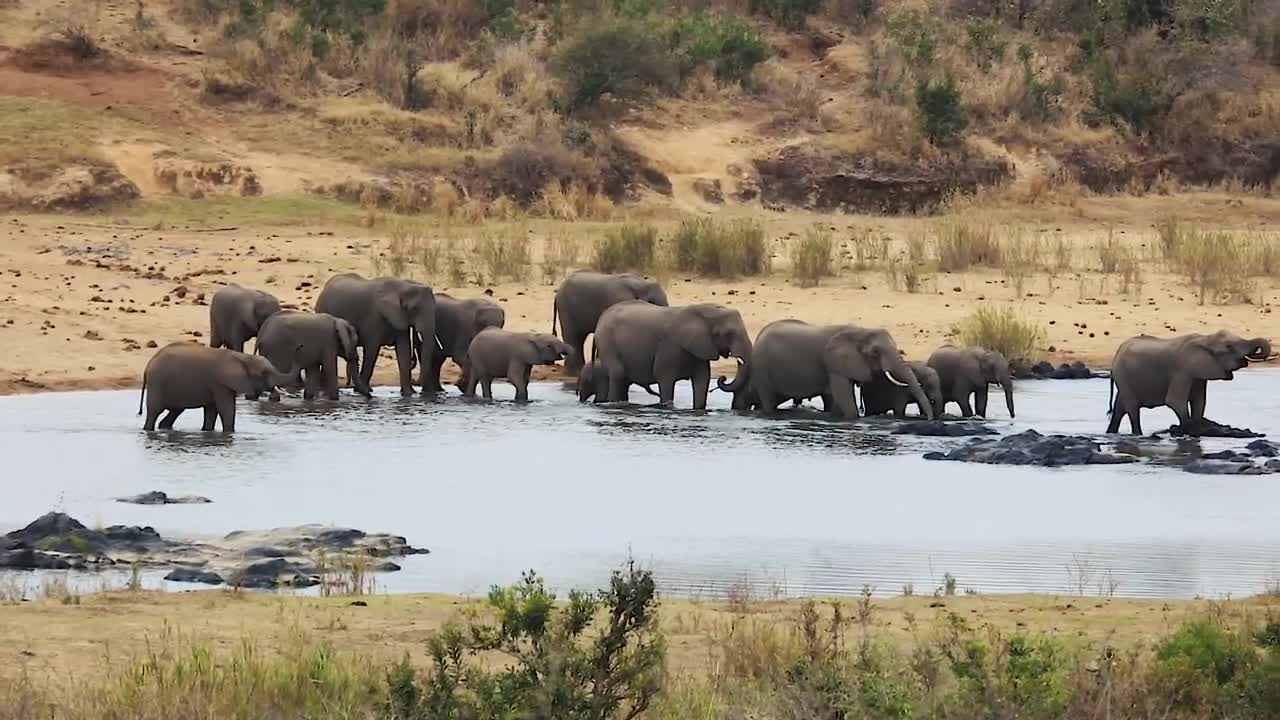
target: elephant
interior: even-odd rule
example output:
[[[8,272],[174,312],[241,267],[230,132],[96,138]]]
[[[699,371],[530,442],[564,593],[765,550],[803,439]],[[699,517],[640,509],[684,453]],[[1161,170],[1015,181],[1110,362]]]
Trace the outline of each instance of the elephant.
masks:
[[[1204,419],[1207,380],[1232,380],[1234,372],[1254,362],[1271,358],[1271,343],[1263,337],[1244,338],[1223,329],[1211,334],[1190,334],[1169,338],[1159,338],[1144,334],[1126,340],[1118,347],[1112,363],[1107,433],[1117,433],[1123,417],[1128,416],[1132,433],[1141,434],[1140,409],[1166,406],[1175,412],[1181,425]]]
[[[362,350],[361,363],[347,360],[347,380],[355,386],[357,373],[364,388],[370,387],[376,361],[381,347],[392,346],[395,350],[402,396],[412,396],[414,392],[411,374],[415,361],[415,335],[439,349],[441,345],[436,337],[436,303],[432,288],[417,282],[394,277],[365,278],[355,273],[343,273],[331,277],[322,289],[315,306],[316,313],[326,313],[345,320],[355,327]],[[430,391],[424,387],[423,394]]]
[[[220,420],[224,433],[235,431],[236,395],[270,392],[278,385],[288,384],[293,378],[297,369],[281,372],[265,357],[222,348],[211,348],[192,342],[175,342],[158,350],[145,367],[138,414],[142,416],[144,400],[146,409],[145,430],[152,431],[161,412],[167,412],[159,424],[160,429],[170,429],[185,409],[204,408],[203,431],[213,431],[216,420]]]
[[[675,382],[688,378],[693,384],[693,408],[705,410],[710,382],[710,362],[721,357],[733,357],[744,363],[752,354],[752,345],[741,316],[737,310],[716,304],[707,303],[678,306],[661,306],[640,300],[629,300],[612,305],[600,317],[593,345],[608,378],[607,394],[600,402],[623,401],[629,383],[645,385],[658,383],[660,406],[673,406]]]
[[[959,347],[952,345],[944,345],[935,351],[927,360],[927,364],[937,372],[941,387],[943,409],[949,402],[954,402],[959,406],[962,416],[966,418],[976,415],[987,418],[988,384],[998,384],[1003,388],[1009,417],[1014,419],[1015,413],[1012,376],[1009,363],[1001,352],[980,347]],[[969,400],[970,395],[975,399],[971,407]]]
[[[560,323],[560,335],[575,351],[564,363],[569,374],[577,374],[586,362],[584,348],[587,336],[596,332],[601,315],[614,304],[629,300],[641,300],[665,308],[669,303],[664,289],[657,281],[630,273],[608,274],[580,269],[569,275],[556,291],[553,306],[553,323],[551,333],[557,335],[556,320]]]
[[[474,396],[477,383],[482,386],[483,396],[486,400],[492,400],[492,379],[505,377],[516,389],[516,402],[528,402],[528,386],[533,365],[552,365],[568,356],[572,348],[556,336],[542,333],[514,332],[492,327],[480,331],[472,341],[468,349],[468,360],[469,372],[464,395]]]
[[[209,304],[210,325],[209,346],[215,348],[223,347],[243,353],[245,343],[256,336],[265,320],[281,310],[279,299],[264,291],[248,288],[232,283],[221,288],[213,294]]]
[[[933,417],[932,408],[913,372],[900,355],[896,343],[888,331],[880,328],[866,328],[850,324],[818,326],[796,319],[784,319],[769,323],[758,334],[749,360],[730,384],[722,377],[717,380],[718,388],[736,394],[745,393],[767,413],[774,413],[782,401],[822,396],[826,411],[847,419],[858,418],[858,410],[853,390],[854,383],[865,387],[883,376],[896,385],[906,387],[929,418]]]
[[[440,372],[445,360],[450,358],[461,367],[463,374],[456,384],[460,390],[467,385],[467,356],[471,341],[482,330],[489,327],[503,328],[505,324],[505,312],[501,305],[486,297],[459,299],[443,293],[436,293],[436,335],[439,341],[439,347],[434,347],[428,359],[424,360],[421,340],[416,340],[417,354],[422,363],[420,374],[420,384],[425,391],[439,392],[444,390],[439,381]]]
[[[356,330],[348,321],[328,314],[284,310],[270,317],[260,330],[255,352],[271,361],[277,368],[295,366],[300,374],[305,372],[304,399],[315,399],[322,382],[326,398],[338,400],[338,357],[351,362],[358,362],[358,336]],[[355,379],[357,393],[367,397],[373,396],[371,390],[358,375]],[[271,396],[272,401],[279,400],[279,394],[273,390]],[[299,384],[296,374],[290,385]]]
[[[601,395],[607,395],[609,383],[607,373],[597,359],[593,359],[585,364],[579,372],[577,384],[578,397],[580,402],[585,402]],[[659,393],[653,389],[651,385],[642,385],[645,391],[658,398]],[[624,392],[629,388],[630,382]]]
[[[872,383],[863,386],[861,390],[864,412],[867,416],[886,414],[891,411],[897,419],[904,417],[907,406],[913,402],[917,405],[921,418],[927,414],[924,408],[906,389],[877,377]],[[907,364],[924,391],[934,418],[940,417],[943,412],[943,406],[940,379],[938,373],[924,362],[908,360]]]

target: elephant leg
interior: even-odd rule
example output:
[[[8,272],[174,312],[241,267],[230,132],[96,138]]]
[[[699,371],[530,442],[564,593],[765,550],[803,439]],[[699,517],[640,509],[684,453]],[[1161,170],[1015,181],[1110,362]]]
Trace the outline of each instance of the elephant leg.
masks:
[[[1192,382],[1188,377],[1176,376],[1171,381],[1165,399],[1165,403],[1177,415],[1180,425],[1185,426],[1189,424],[1191,417],[1188,409],[1189,405]]]
[[[372,376],[380,347],[376,344],[371,346],[367,345],[362,348],[362,356],[358,371],[358,375],[362,383],[367,387],[371,387]]]
[[[766,414],[772,414],[776,413],[781,400],[770,385],[763,378],[756,382],[754,387],[757,401],[760,411]]]
[[[268,397],[271,402],[276,403],[280,402],[281,396],[279,392],[276,388],[272,388],[270,392]]]
[[[480,383],[484,399],[489,400],[493,400],[492,391],[492,377],[485,376],[480,381]]]
[[[164,417],[161,418],[159,424],[160,429],[167,430],[172,429],[178,417],[182,414],[183,410],[182,408],[174,408],[166,410]]]
[[[834,399],[831,393],[827,392],[820,395],[823,405],[823,413],[832,413],[836,410]]]
[[[235,393],[220,393],[215,396],[216,410],[218,416],[220,420],[223,432],[234,432],[235,426],[236,408]]]
[[[415,393],[412,381],[412,372],[414,361],[414,355],[408,331],[400,334],[395,341],[395,352],[399,373],[401,388],[401,395],[405,397],[411,396]]]
[[[608,368],[605,382],[600,383],[601,387],[607,385],[607,392],[602,395],[598,394],[597,397],[598,402],[621,402],[627,400],[629,384],[620,367],[618,368]]]
[[[218,416],[217,407],[213,405],[203,406],[203,419],[202,430],[208,432],[214,430]]]
[[[974,409],[976,415],[986,418],[986,414],[988,399],[988,394],[989,390],[986,385],[982,385],[975,388],[973,392],[974,398]]]
[[[144,423],[144,431],[154,431],[156,427],[156,420],[159,413],[158,411],[154,411],[148,407]]]
[[[305,369],[303,395],[305,400],[314,400],[318,395],[318,389],[320,381],[320,375],[318,366]]]
[[[565,367],[568,372],[574,375],[578,374],[585,364],[585,344],[587,333],[583,333],[573,324],[563,322],[565,317],[561,316],[561,336],[572,350],[565,360]]]
[[[833,373],[829,375],[829,384],[828,391],[831,395],[835,404],[838,416],[847,419],[856,419],[859,415],[852,384],[848,378]]]
[[[531,374],[531,366],[524,365],[513,361],[509,366],[507,374],[509,382],[515,387],[516,394],[515,398],[517,402],[528,402],[528,384]]]
[[[325,357],[321,367],[321,380],[323,381],[326,397],[334,401],[338,400],[339,395],[339,391],[337,379],[337,360],[336,356]]]
[[[355,383],[355,379],[360,373],[360,365],[358,360],[346,360],[346,376],[345,387],[354,387]]]
[[[666,376],[658,378],[659,390],[659,407],[670,408],[674,406],[674,389],[677,381],[675,377]],[[623,382],[622,396],[626,398],[626,390],[629,383]]]
[[[1207,397],[1207,381],[1203,380],[1194,380],[1191,385],[1190,398],[1190,417],[1194,420],[1203,420],[1205,417],[1205,408]]]
[[[471,397],[475,395],[475,391],[479,380],[479,376],[475,371],[469,373],[465,379],[465,386],[459,387],[463,395]]]
[[[429,367],[424,367],[421,372],[421,383],[423,391],[442,392],[443,388],[440,382],[440,376],[443,365],[448,356],[442,351],[437,348],[433,348],[429,360]],[[455,351],[454,358],[461,366],[462,362],[456,359],[463,356]],[[465,373],[459,380],[459,388],[465,380]]]
[[[242,336],[238,335],[227,342],[227,347],[232,350],[239,352],[243,352],[245,343],[248,340]]]
[[[1120,424],[1126,413],[1124,402],[1122,397],[1116,397],[1109,420],[1106,432],[1108,434],[1113,434],[1118,433]]]
[[[691,378],[693,397],[693,408],[696,410],[705,410],[710,386],[710,364],[706,362],[702,362],[696,367]]]

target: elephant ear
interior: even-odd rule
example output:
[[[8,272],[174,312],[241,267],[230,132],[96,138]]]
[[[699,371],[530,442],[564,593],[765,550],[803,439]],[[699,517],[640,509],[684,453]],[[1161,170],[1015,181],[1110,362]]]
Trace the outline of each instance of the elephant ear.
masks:
[[[343,358],[352,357],[355,353],[358,346],[358,337],[354,327],[350,323],[343,319],[339,318],[335,318],[335,328],[339,347]]]
[[[841,331],[834,334],[823,347],[823,358],[828,371],[847,377],[857,383],[864,384],[869,383],[872,378],[871,368],[857,340],[851,333]]]
[[[513,351],[513,355],[524,364],[533,365],[541,364],[542,354],[542,344],[536,337],[529,337],[518,343]]]
[[[216,380],[220,384],[238,394],[244,394],[254,392],[255,384],[253,380],[253,369],[251,365],[251,356],[225,349],[220,351],[225,354],[219,359],[215,373]]]
[[[1219,341],[1213,336],[1201,336],[1193,339],[1187,344],[1188,352],[1182,363],[1189,374],[1194,378],[1206,380],[1223,379],[1228,375],[1231,359],[1227,351],[1219,347]]]
[[[406,331],[410,325],[409,316],[398,291],[394,287],[388,286],[377,289],[374,296],[374,304],[378,314],[398,331]]]
[[[671,335],[677,344],[687,352],[701,360],[711,361],[719,358],[719,353],[712,339],[710,324],[700,314],[686,310],[677,316]]]

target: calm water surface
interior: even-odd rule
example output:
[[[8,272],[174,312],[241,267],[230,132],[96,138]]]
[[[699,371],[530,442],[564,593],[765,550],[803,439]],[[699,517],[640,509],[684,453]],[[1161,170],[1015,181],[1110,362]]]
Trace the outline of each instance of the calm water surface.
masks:
[[[288,399],[277,405],[242,402],[235,436],[199,432],[200,412],[188,411],[170,434],[141,432],[136,391],[63,393],[0,397],[0,442],[18,466],[0,482],[0,531],[20,527],[49,509],[62,509],[88,524],[142,524],[170,535],[221,535],[228,531],[321,522],[401,534],[433,554],[406,559],[403,571],[379,579],[385,591],[482,592],[533,567],[558,586],[596,586],[629,554],[654,569],[667,592],[712,596],[747,581],[757,593],[852,594],[868,583],[882,593],[931,591],[950,572],[963,588],[989,592],[1096,592],[1114,580],[1121,595],[1178,597],[1255,594],[1280,576],[1280,476],[1198,476],[1167,468],[1119,466],[1056,469],[1000,467],[923,461],[921,452],[962,441],[889,435],[890,422],[829,423],[803,411],[778,419],[739,416],[727,410],[728,396],[712,392],[710,412],[663,411],[643,406],[654,399],[636,389],[631,407],[583,406],[556,382],[531,386],[532,404],[472,402],[453,395],[441,402],[399,398],[387,387],[370,401],[347,396],[337,403]],[[996,429],[1093,434],[1105,430],[1108,382],[1093,380],[1019,382],[1017,421],[1008,421],[998,396],[993,396]],[[1254,370],[1209,387],[1208,417],[1280,436],[1280,371]],[[112,498],[149,490],[210,496],[212,505],[144,507],[116,503]],[[1172,412],[1145,411],[1147,432],[1169,426]],[[1247,441],[1206,440],[1205,448],[1240,447]],[[499,400],[512,398],[510,386],[494,386]],[[677,402],[689,405],[687,384],[677,393]]]

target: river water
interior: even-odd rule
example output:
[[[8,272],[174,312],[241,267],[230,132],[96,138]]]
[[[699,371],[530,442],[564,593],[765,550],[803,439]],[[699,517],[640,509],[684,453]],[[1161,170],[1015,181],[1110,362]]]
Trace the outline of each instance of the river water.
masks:
[[[528,406],[515,405],[511,387],[498,383],[493,404],[451,396],[442,402],[402,398],[381,387],[373,400],[241,402],[236,434],[201,433],[199,411],[188,411],[174,432],[143,433],[135,391],[57,393],[0,397],[0,441],[16,470],[0,482],[0,532],[19,527],[51,509],[63,510],[87,524],[149,524],[165,535],[188,537],[318,522],[400,534],[433,553],[404,560],[404,571],[379,577],[380,590],[476,593],[535,569],[557,587],[596,587],[628,556],[653,569],[665,591],[714,597],[732,589],[763,595],[847,594],[872,585],[877,593],[932,592],[949,572],[962,592],[1078,592],[1163,597],[1257,594],[1280,577],[1280,476],[1204,476],[1144,465],[1048,469],[924,461],[921,453],[962,441],[890,435],[891,421],[831,422],[802,410],[781,418],[747,417],[728,411],[728,396],[713,391],[708,413],[657,410],[642,390],[633,391],[634,406],[584,406],[558,383],[534,383]],[[1018,382],[1016,421],[1010,421],[995,394],[993,428],[1093,434],[1105,430],[1108,381]],[[1209,387],[1208,417],[1280,436],[1280,371],[1254,370]],[[156,507],[121,504],[112,498],[150,490],[208,496],[214,504]],[[1167,427],[1175,418],[1164,409],[1144,411],[1147,432]],[[1243,446],[1241,440],[1205,440],[1206,449]],[[677,403],[689,407],[687,384],[677,389]]]

